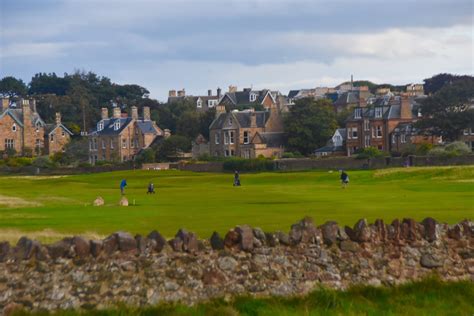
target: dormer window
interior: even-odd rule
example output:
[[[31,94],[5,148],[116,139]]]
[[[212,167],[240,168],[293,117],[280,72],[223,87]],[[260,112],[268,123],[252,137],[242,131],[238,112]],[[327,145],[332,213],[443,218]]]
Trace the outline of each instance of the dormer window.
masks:
[[[17,131],[17,127],[15,123],[12,125],[12,131],[15,132]]]
[[[361,118],[362,110],[361,108],[356,108],[354,112],[354,117],[355,119],[359,119]]]
[[[35,129],[36,133],[39,133],[40,125],[39,123],[36,123],[36,131]]]
[[[118,120],[114,122],[114,130],[116,130],[120,129],[120,120]]]
[[[421,109],[418,109],[417,115],[418,117],[422,117]]]
[[[104,126],[104,122],[102,121],[100,121],[97,126],[97,130],[99,131],[103,130]]]
[[[249,97],[250,102],[254,102],[257,98],[257,94],[253,93],[251,93]]]
[[[208,107],[215,107],[217,105],[218,101],[219,100],[208,100]]]
[[[375,118],[381,118],[382,116],[383,111],[381,110],[383,110],[382,107],[376,107],[375,110]]]
[[[198,108],[202,108],[202,101],[203,100],[199,99],[197,101],[197,106]]]
[[[232,123],[232,118],[229,118],[228,123],[230,125],[232,125],[233,121]]]

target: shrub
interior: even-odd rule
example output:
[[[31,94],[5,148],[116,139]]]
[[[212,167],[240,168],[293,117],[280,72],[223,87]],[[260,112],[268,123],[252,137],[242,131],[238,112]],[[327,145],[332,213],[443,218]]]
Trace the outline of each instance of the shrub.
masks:
[[[436,147],[430,150],[428,154],[431,156],[452,157],[454,157],[464,155],[471,154],[471,150],[470,149],[464,142],[458,141],[449,144],[443,147],[441,146]]]
[[[35,158],[32,165],[38,168],[50,168],[55,166],[55,164],[46,156],[42,156]]]
[[[364,159],[371,158],[380,157],[384,156],[384,153],[376,148],[374,147],[367,147],[357,151],[356,154],[357,154],[356,159]]]
[[[232,171],[236,170],[241,171],[273,171],[275,167],[274,166],[273,160],[264,158],[250,159],[239,158],[230,158],[224,161],[223,168],[227,171]]]
[[[155,162],[155,152],[152,148],[148,148],[143,150],[137,155],[136,160],[136,162],[140,164],[147,163],[151,163]]]
[[[300,152],[296,151],[294,152],[285,152],[282,154],[282,158],[302,158],[304,157]]]
[[[33,160],[32,158],[24,157],[13,157],[6,159],[5,164],[10,167],[19,167],[28,166],[32,164]]]
[[[429,143],[424,143],[419,145],[418,145],[416,149],[416,154],[421,155],[426,155],[430,152],[429,151],[433,149],[433,145]]]

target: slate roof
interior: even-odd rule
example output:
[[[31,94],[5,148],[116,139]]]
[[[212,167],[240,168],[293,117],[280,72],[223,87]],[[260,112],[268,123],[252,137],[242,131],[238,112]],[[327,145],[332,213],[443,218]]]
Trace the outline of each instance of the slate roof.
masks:
[[[295,96],[299,94],[300,90],[290,90],[288,94],[288,98],[294,98]]]
[[[260,133],[261,132],[257,133],[260,135],[265,144],[267,144],[267,147],[271,147],[273,148],[285,146],[286,142],[286,135],[285,133],[277,132],[264,132]]]
[[[261,104],[268,92],[274,98],[277,93],[271,91],[267,89],[261,90],[257,90],[245,89],[242,91],[232,92],[228,92],[224,95],[223,99],[226,97],[231,100],[231,102],[235,105],[257,104]],[[250,95],[256,93],[257,97],[255,101],[250,101]]]
[[[347,133],[346,128],[338,128],[337,130],[340,134],[342,137],[343,141],[345,141],[347,137]]]
[[[317,149],[314,151],[315,153],[330,152],[345,152],[344,146],[334,146],[328,145]]]
[[[385,95],[384,97],[378,98],[370,107],[366,108],[362,108],[362,113],[361,118],[375,118],[375,108],[382,108],[382,119],[396,119],[400,118],[401,114],[401,96],[394,96],[387,98]],[[409,98],[410,106],[411,106],[412,118],[416,118],[416,114],[420,105],[419,102],[421,98]],[[355,114],[353,110],[348,119],[351,120],[357,120],[354,116]]]
[[[144,134],[149,134],[158,135],[158,131],[156,130],[154,125],[152,121],[148,121],[138,120],[137,123],[137,125]]]
[[[0,118],[6,115],[10,115],[16,122],[18,124],[23,127],[23,112],[21,108],[8,108],[7,110],[3,111],[3,112],[0,116]],[[31,119],[31,123],[34,127],[38,122],[41,126],[45,126],[45,123],[41,118],[37,112],[30,111],[31,114],[30,119]]]
[[[335,102],[334,101],[334,105],[344,105],[358,103],[359,101],[359,95],[358,91],[348,91],[350,92],[345,92],[339,95],[339,96]]]
[[[74,134],[62,124],[57,125],[55,124],[46,124],[45,127],[45,132],[46,134],[50,134],[52,132],[58,127],[59,127],[63,128],[66,132],[72,136]]]
[[[243,111],[239,112],[233,112],[223,113],[218,116],[210,125],[210,129],[219,129],[223,128],[225,122],[229,115],[232,115],[238,122],[241,128],[249,128],[251,125],[251,114],[256,115],[256,127],[263,128],[268,120],[270,116],[270,112],[266,111],[253,111],[255,112],[247,111]]]

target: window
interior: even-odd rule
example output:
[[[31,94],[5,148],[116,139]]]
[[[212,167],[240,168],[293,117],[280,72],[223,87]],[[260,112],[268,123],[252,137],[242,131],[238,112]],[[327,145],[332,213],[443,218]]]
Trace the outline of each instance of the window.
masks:
[[[50,142],[54,142],[54,134],[50,134]]]
[[[229,118],[228,123],[230,125],[232,125],[233,121],[232,122],[232,118]]]
[[[12,125],[12,131],[15,132],[17,131],[17,127],[15,123]]]
[[[139,148],[139,146],[138,139],[136,139],[134,140],[135,144],[135,147],[138,148]]]
[[[224,155],[226,157],[230,156],[229,155],[229,151],[227,150],[225,150]]]
[[[357,127],[353,127],[352,129],[351,127],[351,138],[353,139],[357,139],[358,137],[358,131]]]
[[[369,147],[370,145],[370,135],[365,135],[364,141],[364,145],[365,147]]]
[[[61,130],[61,136],[64,137],[65,137],[65,133],[64,130]]]
[[[229,137],[228,132],[224,132],[224,144],[229,144]]]
[[[469,129],[464,129],[463,131],[463,135],[469,135]]]
[[[41,146],[41,140],[40,139],[36,139],[35,143],[35,147],[38,148],[42,147]]]
[[[362,110],[361,108],[356,108],[354,111],[354,118],[359,119],[361,118]]]
[[[257,98],[257,94],[253,93],[251,93],[249,97],[250,102],[254,102]]]
[[[130,143],[130,147],[133,148],[134,148],[135,144],[134,140],[131,140]]]
[[[394,134],[392,134],[392,144],[395,144],[396,142],[396,135]]]
[[[127,148],[127,139],[122,139],[122,148]]]
[[[219,100],[208,100],[208,107],[215,107],[217,105],[218,101]]]
[[[221,133],[217,132],[215,134],[215,144],[219,144],[220,142],[220,134]]]
[[[375,116],[376,118],[380,118],[382,117],[383,109],[382,107],[376,107],[375,110]]]
[[[97,130],[99,131],[103,130],[104,126],[104,122],[102,121],[100,121],[97,125]]]
[[[5,139],[5,149],[13,149],[14,147],[14,139]]]
[[[249,144],[249,133],[248,131],[244,131],[243,136],[243,140],[244,144]]]
[[[106,149],[106,145],[105,140],[103,140],[101,141],[102,147],[102,149]]]
[[[114,124],[114,130],[116,130],[120,129],[120,120],[116,120]]]
[[[35,129],[36,133],[39,133],[40,125],[40,123],[36,123],[36,131]]]
[[[369,131],[370,129],[370,124],[369,120],[364,120],[364,129],[365,131]]]
[[[230,144],[234,144],[234,132],[232,131],[229,132],[230,136]]]
[[[401,134],[401,138],[399,139],[401,139],[401,143],[406,143],[406,135],[405,134]]]
[[[198,108],[202,108],[202,101],[203,100],[199,99],[197,101],[197,106]]]
[[[110,141],[110,149],[114,149],[114,143],[112,139]]]
[[[382,138],[382,127],[383,126],[379,125],[377,126],[376,127],[376,137],[378,138]]]
[[[235,154],[234,150],[231,150],[230,152],[230,156],[234,156]]]

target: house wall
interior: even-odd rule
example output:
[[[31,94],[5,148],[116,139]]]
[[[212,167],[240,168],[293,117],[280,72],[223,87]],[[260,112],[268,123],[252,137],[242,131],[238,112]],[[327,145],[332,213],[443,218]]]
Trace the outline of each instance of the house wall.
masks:
[[[5,139],[14,139],[14,148],[17,153],[21,153],[23,146],[23,129],[16,123],[16,132],[12,131],[12,127],[15,122],[11,116],[7,115],[0,119],[0,151],[6,151],[5,144]]]
[[[69,143],[70,139],[70,135],[60,127],[59,127],[47,135],[45,135],[44,143],[46,148],[49,155],[52,155],[56,153],[56,152],[60,152],[64,151],[65,146]],[[54,135],[53,140],[51,140],[51,134],[53,134]]]

